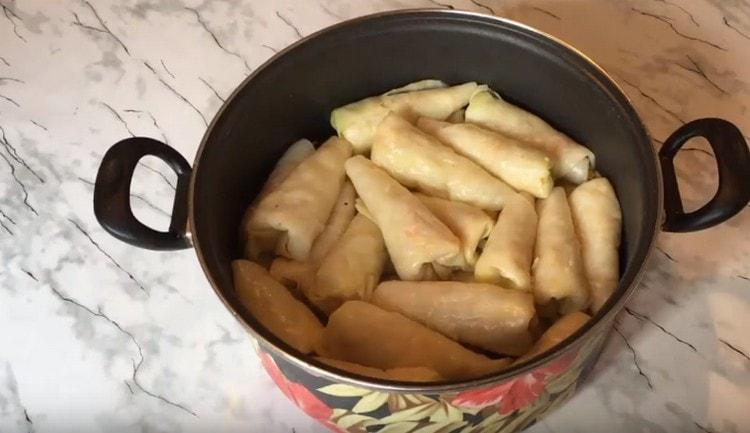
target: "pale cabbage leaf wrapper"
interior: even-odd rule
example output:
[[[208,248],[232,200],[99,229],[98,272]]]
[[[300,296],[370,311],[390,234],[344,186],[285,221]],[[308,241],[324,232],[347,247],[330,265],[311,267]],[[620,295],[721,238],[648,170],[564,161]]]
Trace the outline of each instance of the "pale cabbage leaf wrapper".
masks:
[[[569,201],[575,226],[581,242],[582,254],[584,266],[591,288],[591,310],[595,313],[603,306],[617,287],[619,280],[619,248],[621,239],[622,217],[620,206],[613,187],[606,178],[601,177],[587,181],[573,190],[569,197]]]
[[[275,166],[258,195],[253,202],[247,209],[243,217],[240,229],[240,241],[246,258],[254,258],[258,256],[261,250],[274,250],[276,237],[272,235],[267,239],[257,236],[254,242],[247,242],[251,236],[251,232],[249,226],[249,221],[254,209],[258,202],[277,187],[302,161],[315,152],[314,144],[306,139],[300,139],[291,145],[277,162]]]
[[[338,134],[352,143],[356,154],[365,154],[369,152],[376,129],[380,123],[389,113],[393,112],[411,121],[423,116],[443,120],[449,117],[453,113],[467,105],[471,97],[475,92],[484,87],[472,82],[450,87],[438,80],[423,80],[389,91],[382,95],[371,97],[334,109],[331,114],[331,124]]]
[[[590,171],[595,167],[595,156],[593,152],[556,129],[537,116],[509,103],[490,90],[482,90],[475,93],[472,97],[465,113],[466,122],[477,124],[521,141],[537,146],[547,152],[552,158],[554,175],[558,178],[564,178],[574,183],[579,184],[588,179]]]
[[[458,153],[468,158],[517,190],[528,192],[536,197],[543,198],[548,196],[554,184],[551,171],[552,165],[550,159],[544,151],[514,139],[476,125],[466,123],[452,124],[427,118],[422,118],[416,123],[419,128],[435,137]]]
[[[493,176],[478,165],[414,126],[398,116],[390,114],[378,126],[371,153],[371,160],[377,165],[381,167],[402,184],[430,195],[466,203],[483,209],[500,210],[510,196],[515,195],[515,190],[501,180]]]
[[[387,259],[387,255],[383,238],[377,225],[365,216],[358,214],[354,218],[329,253],[322,261],[316,274],[315,283],[310,293],[310,300],[325,312],[330,314],[344,302],[350,300],[369,300],[375,287],[378,283]]]
[[[480,242],[488,236],[493,226],[492,218],[480,209],[466,204],[426,195],[419,193],[415,193],[421,202],[458,237],[461,243],[465,263],[461,264],[462,269],[468,271],[473,267],[477,259],[477,249]]]
[[[537,304],[543,305],[552,305],[561,314],[584,310],[588,307],[590,296],[589,282],[586,277],[582,259],[580,243],[577,237],[566,195],[563,187],[555,187],[548,198],[537,201],[538,224],[535,251],[535,261],[532,267],[534,280],[533,291]]]
[[[259,201],[250,212],[245,229],[248,233],[248,243],[256,242],[260,248],[268,248],[272,243],[274,252],[282,256],[300,261],[307,260],[314,241],[323,230],[338,197],[344,178],[344,164],[351,154],[351,145],[343,139],[332,137],[311,155],[306,158],[289,173],[283,181]],[[256,254],[263,251],[256,249]]]
[[[329,253],[331,249],[345,231],[356,214],[355,203],[356,194],[353,186],[350,181],[345,181],[329,218],[323,231],[315,240],[310,252],[309,259],[303,262],[282,257],[277,257],[272,263],[269,271],[272,276],[283,284],[301,291],[307,299],[312,301],[311,294],[315,281],[315,275],[321,262]]]
[[[417,197],[369,160],[361,156],[356,156],[346,161],[346,172],[365,206],[369,215],[379,228],[383,236],[388,253],[400,278],[404,280],[421,280],[433,275],[433,264],[449,267],[460,266],[463,260],[460,241]]]
[[[523,193],[519,193],[509,201],[498,217],[474,269],[474,276],[477,281],[499,284],[506,287],[526,291],[531,291],[531,266],[534,254],[534,248],[537,231],[537,214],[535,209],[533,196]]]

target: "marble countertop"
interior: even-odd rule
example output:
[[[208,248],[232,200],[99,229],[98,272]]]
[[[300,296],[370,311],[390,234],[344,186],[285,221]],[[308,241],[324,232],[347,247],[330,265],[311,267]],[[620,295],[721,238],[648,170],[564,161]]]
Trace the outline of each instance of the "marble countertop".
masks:
[[[222,306],[205,279],[192,250],[164,254],[133,248],[110,237],[97,223],[92,212],[92,185],[101,156],[112,143],[132,135],[147,135],[168,142],[191,161],[205,128],[233,87],[272,54],[301,37],[336,22],[371,12],[408,7],[448,7],[495,14],[527,23],[570,42],[604,66],[624,87],[658,143],[685,121],[705,116],[729,118],[750,135],[750,3],[742,0],[527,0],[377,0],[257,1],[126,0],[3,0],[0,21],[0,370],[0,430],[4,432],[178,432],[182,431],[319,432],[323,430],[285,399],[261,369],[246,334]],[[641,287],[621,316],[591,379],[571,402],[529,430],[533,432],[750,432],[750,212],[746,211],[721,226],[693,234],[661,234]],[[138,217],[159,228],[166,228],[175,180],[167,166],[148,157],[138,168],[132,194]],[[688,207],[696,208],[714,192],[717,177],[713,158],[703,142],[694,142],[678,158],[678,170]]]

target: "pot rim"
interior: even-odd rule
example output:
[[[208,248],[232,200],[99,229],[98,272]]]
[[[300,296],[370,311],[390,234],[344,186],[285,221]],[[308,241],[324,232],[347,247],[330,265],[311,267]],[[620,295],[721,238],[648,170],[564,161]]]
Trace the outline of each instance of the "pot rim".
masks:
[[[654,229],[643,260],[631,283],[614,304],[606,305],[582,327],[551,350],[530,360],[497,373],[469,380],[439,382],[430,384],[384,380],[362,376],[329,366],[313,359],[308,355],[296,356],[268,339],[250,325],[225,297],[205,261],[199,238],[190,232],[195,252],[205,275],[216,294],[229,312],[250,334],[258,343],[286,361],[314,375],[336,383],[341,383],[384,392],[432,394],[453,393],[494,385],[530,372],[568,352],[582,343],[585,335],[602,332],[622,309],[640,283],[648,263],[652,257],[661,224],[664,220],[662,174],[656,151],[650,147],[656,173],[657,210],[655,214]],[[645,138],[652,144],[651,137],[635,107],[622,88],[604,68],[572,45],[554,36],[528,25],[506,18],[476,12],[435,8],[411,8],[373,13],[341,21],[312,33],[298,40],[276,53],[259,66],[236,87],[219,109],[208,126],[194,158],[188,191],[188,233],[196,227],[194,208],[196,176],[206,146],[216,124],[240,92],[249,83],[263,70],[288,52],[309,41],[333,30],[385,17],[417,15],[428,13],[489,20],[518,28],[545,38],[583,60],[599,72],[626,103],[638,127],[643,130]]]

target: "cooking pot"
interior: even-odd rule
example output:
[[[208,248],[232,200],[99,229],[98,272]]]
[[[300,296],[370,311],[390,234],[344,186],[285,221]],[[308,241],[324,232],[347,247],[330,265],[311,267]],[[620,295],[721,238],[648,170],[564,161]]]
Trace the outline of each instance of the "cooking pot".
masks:
[[[362,432],[514,432],[528,426],[570,397],[597,359],[616,316],[636,287],[659,231],[686,232],[717,225],[740,211],[750,200],[750,157],[743,136],[735,126],[721,119],[701,119],[685,124],[666,140],[657,157],[641,120],[623,92],[604,70],[575,49],[542,32],[505,19],[473,13],[441,10],[413,10],[376,14],[340,23],[303,39],[274,56],[240,84],[209,125],[191,168],[180,154],[164,143],[145,137],[128,138],[112,146],[105,155],[98,172],[94,194],[94,211],[101,225],[116,238],[140,247],[162,250],[194,248],[208,280],[229,311],[244,325],[255,342],[262,363],[280,389],[308,414],[335,431]],[[268,332],[244,309],[233,289],[230,261],[241,256],[237,235],[241,217],[286,147],[301,137],[322,140],[334,133],[328,122],[332,108],[423,78],[436,78],[451,83],[474,81],[488,84],[512,102],[534,112],[596,153],[598,170],[612,181],[623,210],[622,272],[618,290],[590,322],[550,352],[502,372],[470,381],[423,384],[402,383],[362,377],[327,366],[297,352]],[[178,182],[169,231],[158,232],[142,224],[133,215],[129,200],[130,183],[137,162],[148,154],[164,160],[177,174]],[[684,213],[673,164],[674,156],[688,139],[699,136],[707,139],[715,154],[719,177],[718,192],[704,207]]]

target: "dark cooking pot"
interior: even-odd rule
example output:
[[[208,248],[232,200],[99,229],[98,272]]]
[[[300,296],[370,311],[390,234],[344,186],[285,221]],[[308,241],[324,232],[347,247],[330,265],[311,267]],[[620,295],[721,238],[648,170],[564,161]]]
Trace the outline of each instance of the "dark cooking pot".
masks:
[[[265,368],[284,393],[309,414],[334,430],[356,432],[478,432],[515,431],[527,426],[571,396],[597,358],[614,319],[636,286],[659,230],[679,232],[697,230],[716,225],[740,211],[750,200],[750,155],[741,133],[731,123],[718,119],[702,119],[684,125],[666,141],[657,158],[641,120],[621,90],[603,70],[579,52],[548,35],[505,19],[465,12],[426,10],[391,12],[351,20],[313,34],[279,53],[249,76],[228,99],[207,130],[191,170],[184,158],[167,145],[149,138],[129,138],[114,145],[105,155],[96,180],[94,207],[98,220],[113,236],[139,247],[166,250],[194,247],[208,279],[228,309],[251,332]],[[623,212],[622,276],[617,291],[594,319],[552,351],[502,373],[469,381],[423,385],[399,383],[356,376],[321,364],[298,353],[263,329],[241,304],[233,290],[230,261],[240,256],[237,233],[241,216],[286,147],[301,136],[321,140],[334,133],[327,121],[332,108],[429,76],[453,83],[472,81],[486,83],[512,101],[536,113],[596,152],[598,169],[614,184]],[[136,221],[129,204],[130,181],[137,161],[145,155],[154,155],[169,164],[179,175],[170,231],[157,232]],[[689,214],[683,211],[673,165],[675,154],[690,137],[704,136],[712,146],[718,166],[720,188],[705,206]]]

